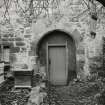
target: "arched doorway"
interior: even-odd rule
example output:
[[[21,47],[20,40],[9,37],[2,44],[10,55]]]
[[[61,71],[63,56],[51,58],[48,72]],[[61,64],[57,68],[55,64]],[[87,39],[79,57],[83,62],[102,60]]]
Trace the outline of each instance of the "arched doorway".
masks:
[[[41,38],[40,39],[37,44],[37,47],[36,52],[39,58],[40,64],[40,65],[45,67],[46,69],[47,76],[49,81],[54,85],[66,85],[70,80],[76,73],[76,48],[74,39],[67,33],[63,31],[59,30],[55,30],[51,31],[47,33]]]

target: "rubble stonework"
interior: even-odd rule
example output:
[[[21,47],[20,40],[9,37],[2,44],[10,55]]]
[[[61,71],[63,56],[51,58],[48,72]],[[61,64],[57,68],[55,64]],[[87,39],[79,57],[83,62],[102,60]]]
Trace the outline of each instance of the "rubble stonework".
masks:
[[[97,23],[96,37],[95,39],[91,39],[89,35],[89,31],[90,17],[89,12],[86,6],[83,2],[83,0],[64,0],[66,1],[62,1],[59,7],[59,10],[54,10],[54,13],[49,15],[49,19],[48,17],[42,17],[38,19],[35,23],[33,21],[32,25],[26,24],[24,24],[24,20],[23,20],[19,17],[18,16],[13,18],[13,27],[9,26],[1,26],[1,36],[2,44],[5,45],[9,45],[11,49],[10,60],[11,62],[16,63],[22,59],[26,58],[24,63],[26,63],[29,68],[30,66],[31,58],[37,56],[36,53],[36,46],[39,39],[49,31],[59,29],[68,33],[73,36],[76,46],[76,54],[77,72],[79,76],[79,77],[83,77],[84,74],[89,75],[92,69],[89,67],[92,66],[92,59],[96,58],[100,58],[100,57],[102,54],[102,37],[105,36],[104,26],[105,22],[104,24],[105,19],[102,19],[102,21]],[[101,61],[98,61],[99,66],[101,66]],[[76,29],[76,33],[75,31]]]

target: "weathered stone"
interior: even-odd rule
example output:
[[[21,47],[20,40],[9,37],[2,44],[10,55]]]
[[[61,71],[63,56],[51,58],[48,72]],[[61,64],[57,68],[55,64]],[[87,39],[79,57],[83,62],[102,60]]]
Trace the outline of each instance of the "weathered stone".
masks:
[[[11,25],[5,26],[1,26],[0,32],[4,34],[2,35],[3,39],[3,45],[10,45],[10,42],[7,41],[17,41],[16,42],[16,46],[20,46],[12,48],[11,47],[11,52],[16,53],[20,51],[20,47],[22,47],[26,44],[23,41],[25,37],[26,41],[29,37],[30,38],[29,42],[30,41],[34,43],[30,43],[31,48],[29,47],[31,51],[29,51],[29,56],[33,56],[36,52],[36,50],[37,40],[39,39],[47,33],[54,30],[59,29],[70,34],[74,40],[76,47],[76,56],[77,62],[75,63],[78,63],[79,67],[77,70],[78,73],[80,68],[85,69],[86,69],[87,72],[88,70],[87,68],[91,67],[91,71],[94,67],[95,69],[98,67],[95,67],[99,64],[101,64],[101,60],[96,58],[93,60],[91,60],[92,63],[90,63],[90,58],[93,58],[93,56],[99,56],[100,53],[102,53],[102,36],[105,36],[105,19],[104,17],[100,17],[104,14],[99,15],[99,18],[102,20],[99,22],[97,22],[97,25],[96,36],[94,40],[90,39],[87,39],[91,36],[89,34],[90,28],[89,30],[90,22],[90,15],[87,13],[89,12],[87,8],[85,3],[81,0],[64,0],[60,2],[59,9],[54,9],[53,14],[53,16],[51,11],[50,10],[49,18],[47,17],[42,17],[36,21],[31,24],[21,17],[14,17],[13,13],[11,14],[10,12],[10,17],[13,17],[13,27],[9,26]],[[13,32],[14,33],[16,34],[14,35],[18,37],[14,40],[14,38],[10,38],[11,37],[13,37],[14,36]],[[28,49],[26,49],[22,48],[23,52]],[[81,70],[82,73],[80,74],[84,74],[84,70]],[[82,36],[82,42],[81,39],[80,39]],[[97,64],[94,64],[95,61]],[[31,39],[32,36],[32,41]],[[83,66],[85,65],[86,67]],[[60,14],[59,12],[60,10]],[[74,31],[74,35],[73,33]],[[7,38],[9,37],[9,39]],[[77,42],[78,40],[78,44]],[[81,42],[81,46],[80,44]],[[85,43],[82,43],[83,42]]]
[[[24,28],[20,28],[22,34],[23,32],[24,34]]]
[[[85,54],[84,50],[77,50],[77,54]]]
[[[25,38],[30,38],[32,36],[30,35],[24,35]]]
[[[15,38],[9,38],[9,41],[15,41]]]
[[[8,36],[10,35],[7,34],[3,35],[3,37],[10,37]]]
[[[20,50],[20,48],[18,47],[12,47],[11,49],[11,53],[18,53]]]
[[[4,34],[3,37],[13,37],[15,35],[11,34]]]
[[[1,43],[5,46],[9,46],[10,48],[14,46],[14,43],[6,41],[4,41]]]
[[[8,45],[11,44],[7,41],[3,41],[2,44],[4,45]]]
[[[25,46],[25,43],[20,41],[17,41],[16,44],[16,46]]]
[[[2,38],[2,41],[8,41],[8,38]]]
[[[23,41],[23,39],[19,37],[18,37],[14,40],[19,41]]]

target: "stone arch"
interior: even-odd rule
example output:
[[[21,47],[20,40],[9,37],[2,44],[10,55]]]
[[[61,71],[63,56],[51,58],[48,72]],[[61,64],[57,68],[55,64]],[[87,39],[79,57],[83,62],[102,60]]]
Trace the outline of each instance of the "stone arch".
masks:
[[[66,33],[68,36],[72,38],[73,42],[75,43],[75,47],[76,47],[78,43],[77,42],[73,35],[74,34],[69,33],[71,32],[66,31],[63,29],[52,29],[54,30],[50,30],[46,32],[46,31],[43,33],[42,34],[37,41],[36,46],[36,55],[38,52],[38,47],[42,39],[49,34],[55,31]]]
[[[48,67],[46,67],[47,65],[47,61],[46,56],[47,56],[46,52],[47,48],[46,50],[46,45],[47,43],[54,44],[62,44],[67,43],[68,55],[68,77],[67,82],[69,82],[72,78],[76,77],[76,43],[74,38],[72,37],[74,36],[69,33],[64,31],[65,30],[55,29],[57,30],[53,30],[49,31],[46,33],[41,37],[39,39],[37,42],[36,47],[36,53],[40,62],[41,66],[45,66],[46,69]]]

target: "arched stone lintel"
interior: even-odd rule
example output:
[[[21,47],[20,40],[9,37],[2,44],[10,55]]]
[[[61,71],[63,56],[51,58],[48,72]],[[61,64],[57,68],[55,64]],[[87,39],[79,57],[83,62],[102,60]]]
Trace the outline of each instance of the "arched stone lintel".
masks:
[[[66,33],[68,35],[70,36],[68,37],[71,37],[73,41],[73,42],[75,45],[76,48],[78,45],[78,43],[76,39],[73,35],[73,33],[72,35],[69,31],[62,29],[54,29],[52,30],[48,30],[42,33],[40,33],[42,34],[38,36],[40,36],[37,41],[36,43],[35,50],[36,48],[36,52],[34,53],[38,54],[37,53],[38,46],[42,39],[47,35],[55,31]]]

